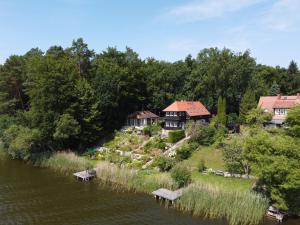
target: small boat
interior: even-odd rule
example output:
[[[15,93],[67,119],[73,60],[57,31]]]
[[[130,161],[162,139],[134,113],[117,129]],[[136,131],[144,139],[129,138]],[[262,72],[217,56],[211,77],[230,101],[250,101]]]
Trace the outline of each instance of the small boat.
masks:
[[[280,211],[280,210],[275,207],[271,206],[268,208],[267,215],[269,216],[276,219],[278,222],[282,222],[286,217],[287,219],[288,214]]]

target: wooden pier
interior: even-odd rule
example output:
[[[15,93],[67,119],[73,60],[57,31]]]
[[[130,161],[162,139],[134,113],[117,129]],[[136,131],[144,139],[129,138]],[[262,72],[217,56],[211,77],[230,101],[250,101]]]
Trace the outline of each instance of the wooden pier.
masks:
[[[94,178],[96,177],[96,171],[92,169],[93,170],[87,170],[78,172],[73,174],[77,179],[81,179],[83,181],[89,181]]]
[[[157,190],[152,192],[152,193],[157,200],[164,200],[162,201],[168,200],[171,204],[178,198],[182,195],[182,191],[181,189],[174,191],[173,191],[166,189],[162,188]]]

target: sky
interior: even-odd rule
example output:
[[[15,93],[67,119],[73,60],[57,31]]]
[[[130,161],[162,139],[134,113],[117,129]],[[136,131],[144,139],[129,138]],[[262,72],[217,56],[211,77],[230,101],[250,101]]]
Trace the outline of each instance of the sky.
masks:
[[[260,63],[275,66],[287,67],[290,61],[294,60],[300,65],[300,0],[0,0],[0,65],[12,54],[23,54],[34,47],[38,47],[45,52],[50,46],[59,45],[66,47],[71,46],[72,40],[82,37],[89,47],[97,52],[101,52],[109,46],[124,50],[127,45],[138,53],[142,59],[153,57],[160,60],[174,61],[183,59],[189,54],[196,57],[201,49],[210,47],[229,48],[236,52],[250,50],[252,56]]]

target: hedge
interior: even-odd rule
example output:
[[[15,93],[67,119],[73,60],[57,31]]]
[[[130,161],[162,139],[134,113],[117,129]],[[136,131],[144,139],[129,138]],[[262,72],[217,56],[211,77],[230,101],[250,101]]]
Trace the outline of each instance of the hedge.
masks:
[[[168,134],[168,142],[170,143],[174,143],[184,138],[185,137],[185,133],[184,130],[178,130],[174,131],[170,131]]]

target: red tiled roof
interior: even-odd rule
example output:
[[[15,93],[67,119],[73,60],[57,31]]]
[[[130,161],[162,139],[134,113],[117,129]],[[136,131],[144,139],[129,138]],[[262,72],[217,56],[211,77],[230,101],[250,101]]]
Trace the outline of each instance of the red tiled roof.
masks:
[[[296,104],[296,100],[276,100],[274,103],[273,108],[284,108],[286,109],[291,108]]]
[[[172,112],[188,112],[186,113],[190,116],[199,116],[210,115],[210,113],[200,101],[176,101],[162,111],[167,112],[167,111]]]
[[[273,112],[273,109],[276,108],[290,108],[294,106],[296,104],[300,104],[300,96],[294,95],[296,96],[262,96],[259,101],[258,106],[259,107],[269,112]]]
[[[133,113],[129,115],[128,114],[128,118],[144,119],[149,118],[156,118],[160,117],[155,114],[149,111],[137,111]]]
[[[289,96],[264,96],[260,97],[259,101],[258,106],[259,107],[271,113],[273,113],[275,108],[282,109],[287,109],[291,108],[297,104],[300,104],[300,95],[298,94],[299,95]],[[274,115],[273,118],[273,120],[284,120],[286,116],[284,115]]]

